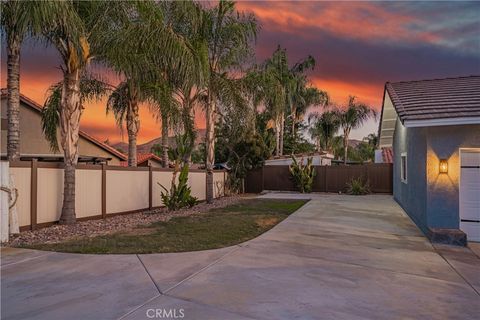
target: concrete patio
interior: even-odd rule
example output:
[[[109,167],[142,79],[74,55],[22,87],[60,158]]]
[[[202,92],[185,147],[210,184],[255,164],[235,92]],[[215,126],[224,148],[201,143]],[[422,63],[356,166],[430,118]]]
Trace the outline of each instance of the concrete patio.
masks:
[[[153,318],[214,319],[474,319],[480,314],[480,248],[474,244],[471,248],[432,246],[389,195],[358,196],[315,194],[306,196],[312,200],[276,227],[259,237],[241,245],[216,250],[186,253],[139,255],[79,255],[6,248],[2,248],[1,273],[1,319],[148,319]],[[273,193],[261,197],[303,197],[297,194]]]

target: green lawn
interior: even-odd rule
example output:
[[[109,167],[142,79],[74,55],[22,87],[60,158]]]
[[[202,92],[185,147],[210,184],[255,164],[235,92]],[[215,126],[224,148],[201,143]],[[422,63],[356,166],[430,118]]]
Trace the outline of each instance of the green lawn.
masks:
[[[234,245],[256,237],[274,226],[303,205],[307,201],[301,200],[257,199],[245,199],[238,203],[222,208],[211,210],[204,214],[185,217],[176,217],[167,222],[159,222],[144,226],[140,226],[130,231],[88,238],[82,238],[54,244],[40,244],[28,246],[30,248],[35,249],[77,253],[115,253],[119,254],[136,253],[158,253],[192,251],[219,248]]]

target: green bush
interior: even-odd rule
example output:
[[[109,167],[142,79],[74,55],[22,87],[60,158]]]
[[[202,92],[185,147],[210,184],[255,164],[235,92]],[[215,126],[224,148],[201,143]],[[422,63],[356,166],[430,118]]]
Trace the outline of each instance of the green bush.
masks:
[[[352,178],[347,184],[347,193],[353,195],[363,195],[371,193],[370,188],[368,180],[364,182],[362,178]]]
[[[175,173],[172,181],[172,185],[169,191],[162,185],[158,183],[164,190],[161,194],[162,201],[169,211],[177,210],[186,207],[192,207],[198,202],[196,197],[191,196],[191,189],[188,185],[188,176],[189,168],[188,164],[184,164],[182,168],[179,176],[178,183],[175,183]]]
[[[289,170],[291,174],[295,184],[301,193],[310,193],[312,190],[313,183],[315,175],[315,170],[312,164],[313,160],[313,157],[307,158],[307,162],[304,166],[303,159],[299,163],[296,158],[292,154],[293,163],[289,166]]]

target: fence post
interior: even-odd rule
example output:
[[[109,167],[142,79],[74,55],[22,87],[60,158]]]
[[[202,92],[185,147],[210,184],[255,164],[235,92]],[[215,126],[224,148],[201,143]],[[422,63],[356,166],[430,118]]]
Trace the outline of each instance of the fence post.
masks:
[[[31,230],[35,230],[37,226],[37,211],[38,189],[38,164],[37,159],[32,159],[31,164],[31,194],[30,209],[31,215],[30,217],[31,221],[30,228]]]
[[[10,212],[9,214],[10,196],[10,192],[5,192],[11,188],[10,181],[10,176],[9,161],[1,161],[1,176],[0,174],[1,181],[2,191],[0,195],[0,210],[1,214],[0,221],[0,242],[8,242],[9,238],[9,232],[10,228],[9,224],[9,220]],[[2,188],[7,188],[6,190]]]
[[[152,210],[153,206],[153,167],[151,166],[149,166],[149,210]]]
[[[101,191],[102,197],[101,195],[102,201],[102,219],[105,219],[106,217],[106,165],[104,164],[102,164],[102,170],[101,187]]]

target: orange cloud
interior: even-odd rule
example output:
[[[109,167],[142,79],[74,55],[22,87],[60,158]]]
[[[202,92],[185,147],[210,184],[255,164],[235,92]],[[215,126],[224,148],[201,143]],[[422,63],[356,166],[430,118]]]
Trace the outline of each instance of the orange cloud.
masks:
[[[312,28],[324,31],[344,37],[369,41],[398,41],[438,43],[441,39],[439,35],[425,30],[416,30],[410,27],[420,22],[414,16],[389,11],[376,3],[362,2],[339,2],[331,3],[323,2],[319,3],[314,1],[298,3],[294,2],[273,2],[268,4],[251,2],[239,2],[237,5],[240,10],[253,12],[262,23],[262,27],[268,30],[279,30],[286,33],[297,34],[308,37],[308,33],[302,33],[301,30]]]
[[[369,83],[356,82],[354,83],[345,81],[321,78],[322,77],[316,77],[312,79],[312,84],[318,88],[327,91],[332,101],[340,105],[345,104],[350,95],[356,96],[359,100],[372,106],[378,111],[381,109],[383,92],[383,86]]]

